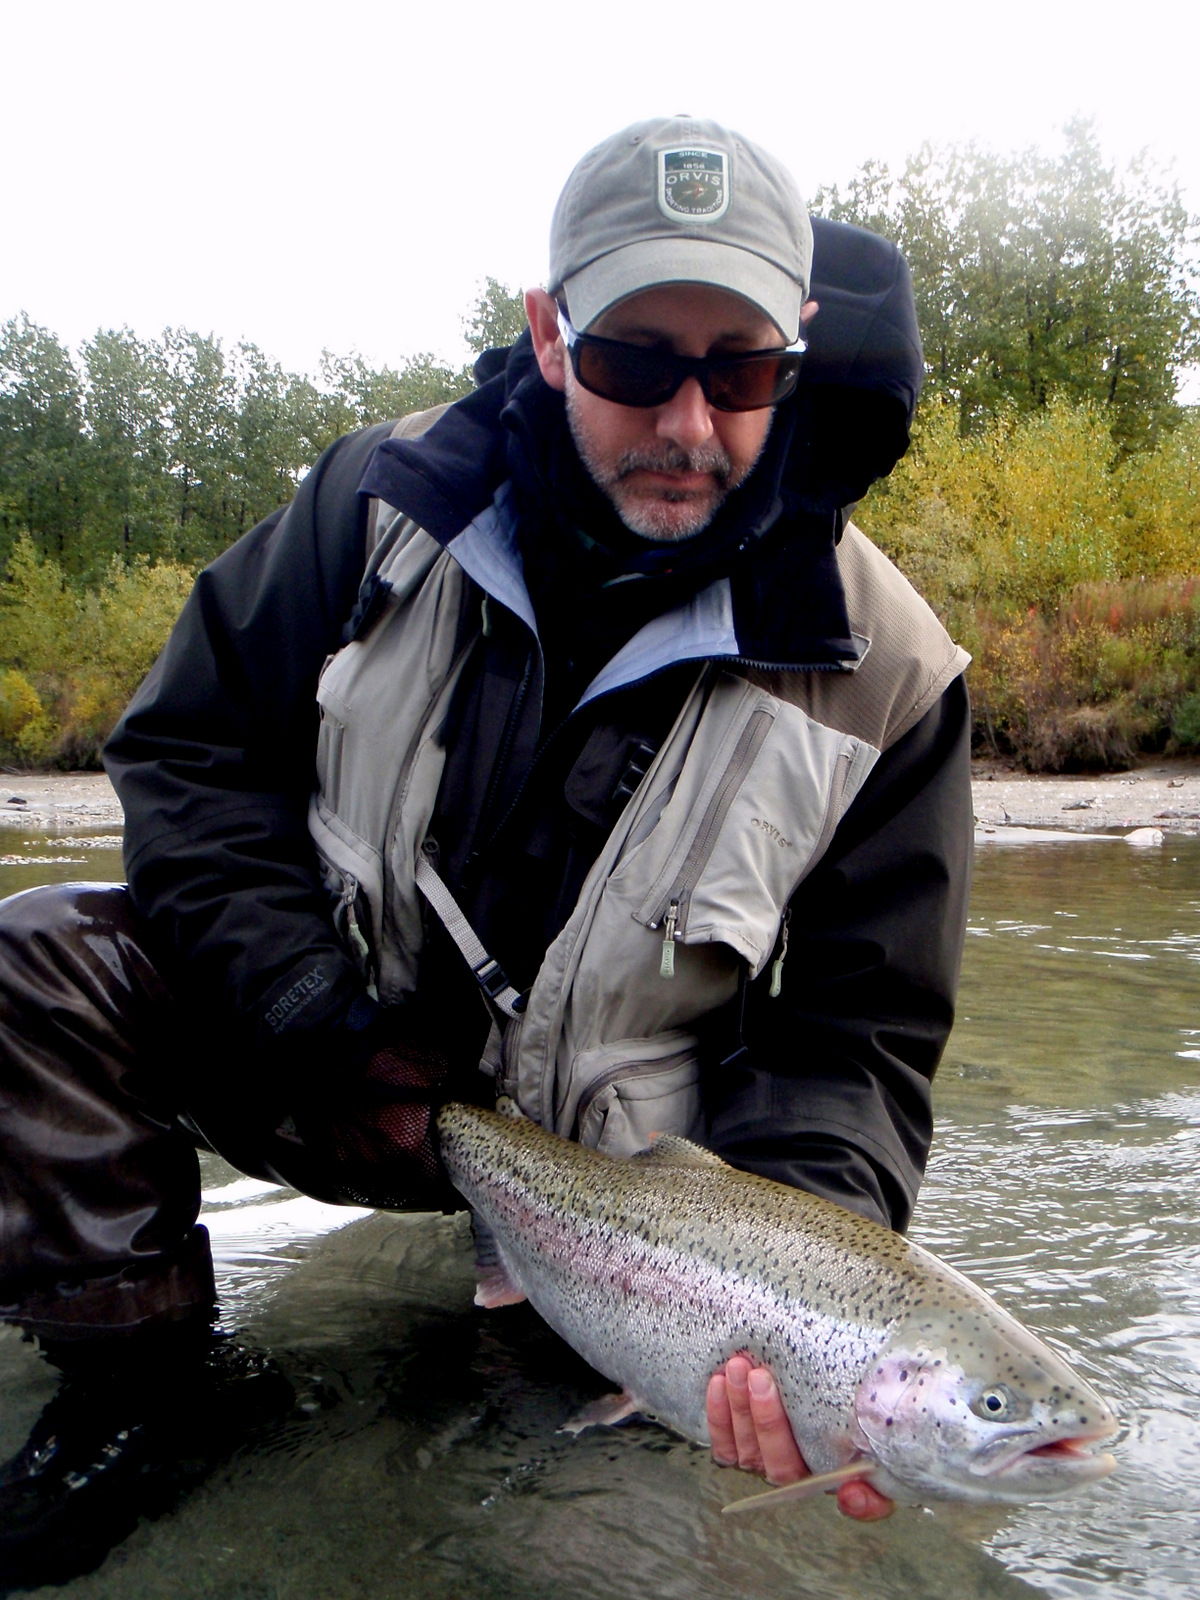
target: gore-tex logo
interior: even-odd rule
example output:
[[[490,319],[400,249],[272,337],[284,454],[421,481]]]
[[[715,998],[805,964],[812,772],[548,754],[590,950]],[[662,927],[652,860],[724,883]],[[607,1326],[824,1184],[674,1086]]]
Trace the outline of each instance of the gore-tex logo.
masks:
[[[328,988],[328,980],[319,969],[313,968],[299,977],[292,985],[265,1013],[265,1019],[274,1032],[282,1031],[311,1000]]]

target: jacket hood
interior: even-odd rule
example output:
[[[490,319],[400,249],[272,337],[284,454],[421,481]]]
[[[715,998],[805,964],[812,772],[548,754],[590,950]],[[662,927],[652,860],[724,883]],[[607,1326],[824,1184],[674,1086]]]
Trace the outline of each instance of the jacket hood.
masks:
[[[912,282],[907,263],[895,245],[864,228],[813,217],[814,251],[811,296],[820,307],[809,327],[809,346],[793,405],[797,416],[787,479],[808,510],[845,509],[860,500],[873,482],[888,475],[907,449],[924,369]]]
[[[765,664],[852,665],[862,652],[846,616],[835,548],[844,512],[905,453],[922,374],[922,356],[910,275],[897,247],[864,229],[815,217],[812,296],[819,304],[797,392],[779,407],[763,458],[747,482],[728,498],[711,529],[677,546],[660,546],[622,530],[606,499],[590,484],[570,442],[561,398],[541,380],[528,331],[508,350],[486,352],[476,364],[477,390],[454,404],[419,438],[388,438],[375,450],[360,489],[403,511],[445,545],[493,503],[503,483],[513,481],[521,498],[533,492],[560,526],[571,526],[593,565],[591,581],[600,585],[635,576],[663,583],[665,604],[721,577],[730,583],[742,656]]]
[[[924,369],[911,277],[899,249],[875,233],[846,223],[813,217],[814,249],[811,294],[821,308],[809,327],[809,346],[796,393],[781,409],[776,426],[791,427],[782,484],[792,505],[809,512],[834,513],[859,501],[875,480],[887,475],[906,450]],[[486,352],[476,364],[477,390],[455,405],[419,440],[388,439],[380,446],[364,480],[362,490],[400,507],[441,540],[450,536],[488,504],[506,473],[505,436],[496,425],[502,406],[513,399],[523,379],[538,380],[527,333],[510,350]]]

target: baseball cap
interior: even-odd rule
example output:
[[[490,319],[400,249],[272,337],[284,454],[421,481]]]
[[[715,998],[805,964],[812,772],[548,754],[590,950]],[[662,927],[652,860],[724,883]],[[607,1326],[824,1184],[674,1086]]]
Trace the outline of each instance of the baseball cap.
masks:
[[[711,120],[680,116],[638,122],[600,143],[578,162],[562,191],[551,223],[549,290],[565,294],[574,327],[584,331],[613,304],[641,290],[673,283],[701,283],[731,291],[758,307],[776,324],[787,344],[796,340],[811,275],[812,231],[807,210],[792,176],[778,160],[743,136]]]

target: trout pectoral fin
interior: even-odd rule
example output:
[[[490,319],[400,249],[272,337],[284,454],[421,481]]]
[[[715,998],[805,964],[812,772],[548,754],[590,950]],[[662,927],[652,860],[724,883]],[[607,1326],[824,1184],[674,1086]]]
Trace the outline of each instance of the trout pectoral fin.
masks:
[[[477,1287],[474,1302],[478,1306],[489,1309],[522,1302],[527,1298],[525,1293],[512,1279],[502,1259],[495,1237],[478,1212],[472,1211],[471,1220],[475,1246],[475,1263]]]
[[[641,1412],[641,1404],[628,1390],[603,1396],[585,1406],[561,1426],[559,1432],[578,1433],[591,1426],[614,1426]]]
[[[863,1458],[844,1467],[822,1474],[808,1477],[791,1484],[737,1500],[723,1507],[723,1513],[734,1513],[768,1508],[789,1501],[800,1500],[836,1490],[843,1484],[857,1478],[868,1477],[878,1464],[870,1458]]]
[[[482,1308],[491,1309],[523,1302],[527,1298],[524,1292],[512,1284],[502,1267],[477,1272],[477,1286],[473,1304]]]

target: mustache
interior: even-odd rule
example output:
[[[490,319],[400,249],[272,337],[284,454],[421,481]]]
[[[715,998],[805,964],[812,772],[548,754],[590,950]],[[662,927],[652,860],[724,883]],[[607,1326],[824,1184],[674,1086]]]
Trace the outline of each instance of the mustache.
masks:
[[[732,462],[728,453],[718,446],[705,446],[689,451],[676,444],[667,443],[660,447],[633,449],[622,454],[616,462],[615,477],[618,482],[637,471],[682,472],[704,473],[712,475],[721,487],[726,486],[732,474]]]

